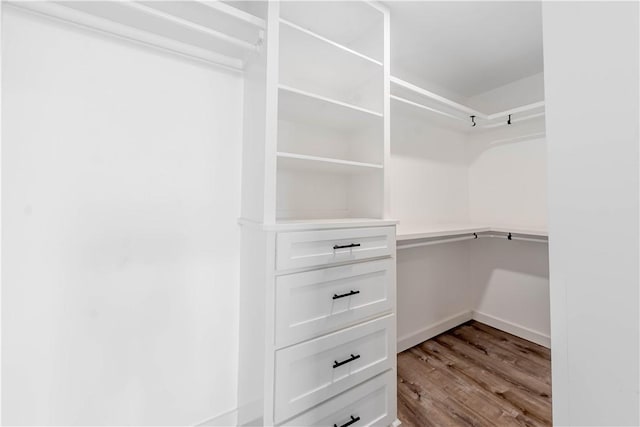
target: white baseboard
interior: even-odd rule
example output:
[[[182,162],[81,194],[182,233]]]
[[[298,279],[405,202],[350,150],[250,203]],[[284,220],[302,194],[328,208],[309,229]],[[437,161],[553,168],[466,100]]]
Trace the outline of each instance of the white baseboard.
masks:
[[[242,426],[256,425],[257,426],[262,425],[262,401],[255,401],[245,405],[241,408],[236,408],[207,419],[197,424],[196,427],[213,426],[219,427]]]
[[[474,311],[472,315],[473,320],[486,324],[495,328],[543,346],[550,349],[550,336],[514,323],[480,312]]]
[[[473,315],[473,311],[464,311],[428,326],[416,332],[399,337],[397,341],[397,352],[403,351],[423,342],[472,319]]]

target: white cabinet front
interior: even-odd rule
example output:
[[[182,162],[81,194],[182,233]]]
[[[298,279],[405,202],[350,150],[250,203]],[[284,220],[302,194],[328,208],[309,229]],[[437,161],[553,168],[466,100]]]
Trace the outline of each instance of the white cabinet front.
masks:
[[[275,420],[279,423],[308,409],[394,366],[395,362],[394,324],[392,314],[381,318],[284,349],[276,351]]]
[[[395,380],[394,371],[390,370],[323,403],[313,408],[301,415],[282,424],[288,426],[302,427],[339,426],[363,427],[374,426],[390,426],[395,420],[395,415],[392,414],[395,396],[393,384]]]
[[[395,251],[395,227],[372,227],[370,228],[361,228],[278,233],[277,240],[277,270],[284,270],[325,265],[350,261],[363,260],[369,258],[391,256]]]
[[[276,290],[276,345],[280,347],[288,345],[345,327],[379,314],[392,311],[395,299],[393,282],[395,274],[395,263],[392,258],[281,276],[277,277]]]

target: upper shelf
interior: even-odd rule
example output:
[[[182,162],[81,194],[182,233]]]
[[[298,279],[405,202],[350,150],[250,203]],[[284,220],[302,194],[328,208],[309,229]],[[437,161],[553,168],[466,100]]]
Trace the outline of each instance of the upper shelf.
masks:
[[[11,2],[12,5],[115,36],[141,43],[206,62],[237,70],[242,70],[247,59],[260,48],[264,35],[265,21],[229,4],[216,1],[194,1],[185,2],[174,1],[160,2],[118,1]]]
[[[397,102],[428,113],[435,118],[441,119],[462,129],[469,130],[489,129],[544,116],[544,101],[537,102],[490,114],[487,114],[417,86],[395,77],[391,77],[391,98]],[[472,126],[475,121],[476,125]]]
[[[360,54],[379,62],[383,62],[384,16],[380,6],[364,1],[287,1],[281,3],[280,15],[284,20],[306,29],[319,36],[332,41]]]
[[[382,63],[323,37],[293,23],[285,20],[280,20],[279,83],[295,87],[375,111],[381,112],[383,108],[383,87],[384,79]]]
[[[325,126],[331,128],[350,131],[375,126],[382,126],[382,114],[332,99],[286,86],[280,85],[278,99],[279,118],[288,121]]]

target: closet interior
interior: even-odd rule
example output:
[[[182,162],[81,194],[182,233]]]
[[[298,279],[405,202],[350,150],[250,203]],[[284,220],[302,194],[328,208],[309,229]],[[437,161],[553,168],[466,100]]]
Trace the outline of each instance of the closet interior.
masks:
[[[238,425],[397,425],[396,354],[472,319],[549,348],[550,338],[546,192],[545,110],[539,2],[412,2],[324,1],[242,2],[234,1],[136,2],[8,2],[13,7],[57,19],[243,75],[241,237],[239,306]]]
[[[520,31],[521,46],[490,41],[482,47],[452,34],[466,24],[468,35],[504,25],[497,4],[402,3],[386,5],[366,2],[284,2],[268,6],[266,48],[245,72],[248,86],[244,105],[252,105],[245,117],[244,195],[253,195],[243,205],[244,265],[251,267],[242,280],[247,297],[241,300],[241,313],[247,311],[246,331],[241,331],[240,355],[264,341],[264,350],[241,363],[240,406],[256,402],[259,409],[240,417],[247,422],[260,413],[262,422],[295,425],[392,424],[396,418],[394,355],[472,319],[548,347],[550,339],[546,207],[546,162],[542,57],[539,3],[508,4],[509,15],[526,23]],[[498,49],[503,70],[491,76],[472,60],[460,60],[460,55],[492,57]],[[458,28],[441,18],[459,16]],[[264,122],[264,133],[255,133],[254,124]],[[462,52],[451,60],[446,51]],[[267,320],[257,329],[255,318]],[[494,19],[477,20],[477,13]]]

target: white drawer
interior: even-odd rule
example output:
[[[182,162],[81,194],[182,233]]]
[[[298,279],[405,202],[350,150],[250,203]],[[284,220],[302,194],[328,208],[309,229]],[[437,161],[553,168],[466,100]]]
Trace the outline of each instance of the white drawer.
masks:
[[[315,266],[348,261],[359,260],[376,257],[389,256],[395,252],[395,227],[373,227],[371,228],[362,228],[278,233],[277,240],[277,270],[283,270]]]
[[[381,318],[284,349],[276,351],[275,394],[275,422],[279,423],[316,405],[392,367],[395,362],[395,349],[393,315]]]
[[[282,424],[284,426],[304,427],[309,426],[342,426],[348,423],[352,427],[381,426],[389,426],[395,421],[395,417],[392,413],[395,406],[394,399],[396,399],[394,384],[395,380],[394,371],[390,370],[378,376],[339,395],[317,406],[297,417]]]
[[[280,347],[291,344],[352,325],[367,318],[392,310],[395,299],[395,289],[393,285],[395,278],[395,260],[389,258],[385,259],[281,276],[276,278],[276,346]]]

